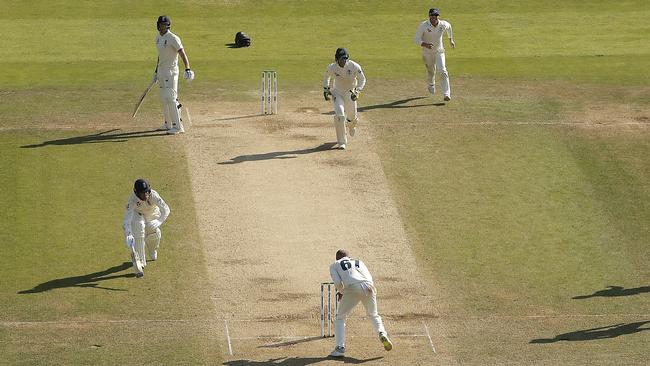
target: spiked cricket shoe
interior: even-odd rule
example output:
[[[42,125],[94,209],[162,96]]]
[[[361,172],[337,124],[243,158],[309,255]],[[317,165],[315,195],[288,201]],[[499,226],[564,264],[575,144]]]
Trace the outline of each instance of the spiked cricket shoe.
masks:
[[[379,333],[379,337],[386,351],[390,351],[392,348],[392,343],[388,337],[385,333]]]
[[[332,357],[344,357],[345,355],[345,347],[337,346],[336,347],[332,352],[331,352],[329,356]]]

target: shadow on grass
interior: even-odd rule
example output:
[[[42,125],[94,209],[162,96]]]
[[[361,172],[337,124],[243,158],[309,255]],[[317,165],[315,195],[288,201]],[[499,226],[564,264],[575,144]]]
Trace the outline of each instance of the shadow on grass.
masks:
[[[240,360],[236,360],[224,362],[223,365],[234,366],[251,366],[272,365],[295,366],[309,365],[318,363],[329,360],[332,361],[337,361],[342,364],[360,364],[379,360],[384,358],[382,357],[378,357],[366,359],[359,359],[348,357],[335,358],[333,357],[297,357],[283,358],[279,358],[271,359],[264,361]]]
[[[325,151],[331,150],[336,143],[325,143],[313,148],[297,150],[287,151],[281,151],[258,154],[245,155],[241,155],[230,159],[230,161],[225,161],[217,164],[224,165],[242,163],[244,162],[277,159],[291,159],[297,157],[291,155],[301,155]]]
[[[99,286],[97,282],[118,278],[136,277],[134,273],[130,273],[126,274],[109,276],[111,274],[116,273],[131,268],[131,262],[125,262],[121,264],[105,270],[84,275],[57,279],[42,283],[29,290],[18,291],[18,294],[27,294],[44,292],[59,288],[74,287],[87,287],[115,291],[128,291],[126,290]]]
[[[444,106],[447,104],[443,102],[420,104],[406,104],[412,101],[424,99],[429,97],[412,97],[387,103],[358,107],[358,112],[361,112],[376,109],[390,109],[411,108],[431,106]],[[322,113],[325,115],[333,115],[334,111]]]
[[[626,289],[621,286],[608,286],[608,288],[594,292],[593,294],[587,295],[583,295],[572,297],[572,299],[585,299],[593,297],[616,297],[637,295],[643,293],[650,293],[650,286],[646,286],[634,288],[630,288]]]
[[[642,328],[642,326],[650,322],[650,321],[640,321],[642,322],[626,323],[621,323],[613,325],[572,332],[558,335],[553,338],[547,339],[535,339],[530,341],[529,343],[539,344],[542,343],[553,343],[561,341],[585,341],[602,339],[615,338],[624,335],[632,334],[644,331],[650,330],[650,327]]]
[[[69,145],[91,143],[114,142],[125,142],[129,139],[162,136],[167,136],[167,132],[160,130],[152,130],[116,133],[112,133],[121,130],[119,129],[113,129],[93,134],[62,139],[45,141],[40,144],[25,145],[20,148],[34,148],[43,147],[51,145]]]

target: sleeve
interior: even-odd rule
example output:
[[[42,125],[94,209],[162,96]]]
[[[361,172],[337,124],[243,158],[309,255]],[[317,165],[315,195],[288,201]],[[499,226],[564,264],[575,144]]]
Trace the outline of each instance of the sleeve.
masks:
[[[330,68],[329,65],[326,69],[323,80],[323,87],[325,88],[330,87],[331,77],[332,79],[332,73]]]
[[[173,46],[177,49],[175,50],[178,51],[184,48],[182,44],[181,40],[178,36],[174,35],[173,40],[174,38],[174,42]]]
[[[134,212],[133,206],[131,200],[129,199],[127,203],[125,214],[123,222],[123,227],[125,236],[132,235],[131,224],[133,218]]]
[[[423,33],[424,32],[424,28],[422,24],[420,24],[417,29],[416,32],[415,37],[414,35],[413,41],[416,45],[421,46]]]
[[[161,212],[161,217],[160,215],[159,222],[164,223],[170,213],[170,208],[158,193],[154,191],[156,193],[152,194],[152,198],[155,203],[159,208]]]
[[[338,266],[338,262],[336,262],[331,265],[330,266],[330,274],[331,278],[334,283],[337,292],[341,292],[344,286],[343,285],[342,280],[337,270],[336,269],[337,264]]]
[[[449,39],[453,39],[453,35],[452,28],[451,24],[448,21],[447,26],[447,27],[446,31]]]
[[[364,73],[360,65],[358,65],[357,79],[357,83],[356,90],[357,88],[360,92],[365,86],[366,82],[366,78]]]

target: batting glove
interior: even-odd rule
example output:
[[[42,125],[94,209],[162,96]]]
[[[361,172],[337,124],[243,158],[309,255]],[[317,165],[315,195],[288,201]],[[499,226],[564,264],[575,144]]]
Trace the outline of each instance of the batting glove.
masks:
[[[325,101],[329,101],[332,94],[331,95],[330,88],[328,87],[324,87],[324,88],[323,94]]]
[[[194,80],[195,76],[194,72],[190,69],[186,69],[184,73],[184,77],[187,81],[191,81]]]
[[[360,92],[361,91],[356,88],[352,90],[350,90],[351,95],[351,99],[352,101],[356,101],[358,98]]]
[[[133,235],[130,234],[126,236],[125,241],[125,242],[127,249],[131,249],[133,247],[135,240]]]

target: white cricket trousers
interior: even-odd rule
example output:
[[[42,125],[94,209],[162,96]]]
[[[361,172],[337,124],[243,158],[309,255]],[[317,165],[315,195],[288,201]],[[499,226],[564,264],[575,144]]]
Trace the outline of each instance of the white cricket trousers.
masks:
[[[161,235],[160,227],[155,229],[151,226],[151,221],[160,217],[159,211],[155,216],[146,218],[142,215],[138,213],[134,214],[132,219],[131,226],[135,241],[134,248],[143,266],[146,266],[146,254],[145,247],[148,247],[150,253],[158,249],[160,243]]]
[[[184,130],[181,120],[181,114],[180,105],[178,102],[178,70],[170,70],[168,71],[158,70],[158,80],[160,91],[160,99],[162,104],[165,124],[171,124],[171,128],[175,128],[183,132]]]
[[[444,52],[436,52],[424,51],[422,56],[427,72],[427,84],[435,87],[435,74],[440,75],[440,79],[443,96],[451,96],[449,77],[446,67],[445,54]]]
[[[377,311],[376,291],[372,283],[362,282],[344,288],[343,295],[338,305],[338,310],[336,315],[335,328],[335,338],[337,346],[345,347],[345,322],[347,316],[359,302],[362,302],[368,316],[373,326],[376,333],[385,332],[382,320]]]
[[[334,120],[338,144],[347,144],[346,124],[346,120],[353,121],[357,120],[357,102],[352,100],[350,91],[341,91],[335,88],[332,92],[332,98],[335,116]]]

